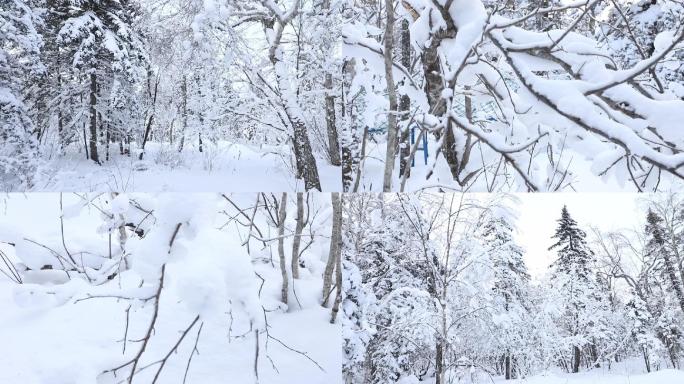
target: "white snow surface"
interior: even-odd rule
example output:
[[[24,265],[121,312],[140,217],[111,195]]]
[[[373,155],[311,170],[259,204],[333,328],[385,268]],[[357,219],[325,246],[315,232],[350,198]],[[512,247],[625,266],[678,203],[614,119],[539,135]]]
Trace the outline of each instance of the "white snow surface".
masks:
[[[85,158],[85,154],[72,152],[63,157],[56,157],[45,164],[32,190],[44,192],[55,191],[117,191],[156,192],[160,191],[187,192],[229,191],[233,192],[304,191],[304,182],[294,177],[294,159],[290,159],[290,149],[286,146],[263,145],[259,146],[221,141],[215,146],[206,145],[203,153],[189,147],[179,154],[177,148],[153,142],[147,144],[143,160],[139,161],[136,153],[129,156],[119,155],[117,146],[112,148],[112,159],[101,166]],[[341,167],[331,166],[326,159],[316,158],[322,190],[328,192],[341,191]]]
[[[108,211],[132,217],[133,203],[154,208],[154,224],[139,225],[148,232],[141,240],[130,235],[126,247],[133,267],[114,278],[90,281],[72,271],[69,279],[51,252],[25,239],[32,239],[64,255],[60,231],[59,193],[42,194],[11,194],[0,197],[0,249],[14,262],[24,261],[37,277],[18,285],[0,274],[0,383],[45,384],[112,384],[127,379],[128,372],[122,370],[115,376],[101,373],[130,360],[141,347],[135,340],[144,337],[153,314],[153,302],[143,300],[154,294],[161,264],[166,263],[164,286],[160,298],[158,321],[138,368],[159,360],[168,352],[198,314],[202,325],[196,353],[188,370],[186,383],[341,383],[341,335],[339,323],[330,325],[330,309],[320,306],[321,278],[328,247],[327,240],[317,241],[301,256],[306,264],[295,284],[296,302],[291,283],[289,308],[280,301],[281,276],[275,250],[261,249],[261,243],[252,240],[251,258],[242,244],[244,236],[236,225],[223,226],[227,216],[218,214],[229,205],[216,194],[120,194],[109,202],[109,194],[63,194],[65,243],[74,256],[86,250],[93,261],[90,276],[96,276],[99,266],[108,264],[108,233],[101,225]],[[198,322],[170,357],[157,383],[182,383],[199,327]],[[315,224],[322,234],[329,235],[329,210],[323,208]],[[134,383],[151,383],[158,364],[137,374]],[[254,194],[232,194],[231,199],[246,207],[254,203]],[[254,330],[260,330],[257,382],[254,372],[256,338]],[[169,235],[180,221],[181,227],[169,252]],[[322,204],[330,200],[327,194],[317,201]],[[54,265],[52,270],[40,270],[44,264]],[[285,249],[292,249],[289,238]],[[124,348],[124,333],[129,339]]]

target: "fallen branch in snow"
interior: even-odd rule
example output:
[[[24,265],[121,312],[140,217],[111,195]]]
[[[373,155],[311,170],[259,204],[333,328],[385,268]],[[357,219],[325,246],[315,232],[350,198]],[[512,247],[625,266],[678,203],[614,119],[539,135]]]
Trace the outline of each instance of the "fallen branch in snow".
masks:
[[[195,342],[187,363],[183,379],[183,384],[185,384],[192,359],[195,353],[199,354],[199,351],[197,347],[202,330],[204,323],[202,322],[199,327],[196,337]]]
[[[0,249],[0,259],[2,259],[4,265],[8,268],[6,272],[3,268],[0,268],[0,272],[1,272],[12,281],[18,284],[22,284],[23,282],[19,273],[13,263],[10,261],[8,256]]]
[[[273,336],[269,333],[267,331],[267,337],[270,339],[274,340],[280,344],[281,346],[304,357],[318,367],[322,372],[326,372],[324,368],[315,360],[311,358],[308,354],[308,353],[295,349],[289,346],[279,339]]]
[[[161,360],[154,362],[149,365],[160,364],[157,370],[153,379],[152,384],[156,383],[162,370],[172,353],[176,352],[178,347],[185,337],[194,326],[199,321],[200,317],[198,314],[191,323],[183,332],[181,336],[174,345]],[[190,356],[190,360],[192,356],[192,352]],[[190,361],[188,361],[188,369],[189,365]],[[186,369],[186,376],[187,374],[187,367]],[[195,346],[196,349],[196,343]]]
[[[103,373],[113,372],[115,374],[117,370],[132,365],[130,373],[127,379],[128,384],[132,384],[135,375],[138,371],[136,369],[151,339],[152,334],[154,331],[158,317],[161,294],[164,286],[164,282],[166,267],[166,263],[162,264],[160,274],[156,291],[153,297],[154,301],[152,318],[145,334],[143,338],[139,340],[143,343],[141,347],[133,358],[127,362],[116,367],[105,371]],[[168,244],[168,249],[167,253],[170,254],[172,248],[182,224],[183,223],[177,223],[173,231]],[[164,364],[162,364],[155,377],[155,381],[161,370]],[[148,367],[149,365],[140,369],[141,370]],[[194,325],[196,321],[191,324]],[[196,320],[200,317],[198,316]]]

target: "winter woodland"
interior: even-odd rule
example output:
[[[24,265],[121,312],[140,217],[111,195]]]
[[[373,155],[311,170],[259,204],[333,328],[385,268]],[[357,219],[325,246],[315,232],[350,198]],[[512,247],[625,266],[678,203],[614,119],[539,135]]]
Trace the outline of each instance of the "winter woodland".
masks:
[[[684,118],[684,4],[675,0],[294,0],[3,0],[0,10],[0,133],[0,185],[3,190],[124,191],[404,191],[432,188],[483,192],[594,190],[655,191],[681,185],[684,139],[680,125]]]
[[[358,194],[345,197],[343,229],[344,308],[343,328],[345,383],[487,383],[508,381],[528,383],[680,383],[684,378],[684,296],[683,239],[684,221],[684,195],[655,195],[642,198],[635,228],[604,230],[574,220],[570,208],[560,205],[552,237],[534,239],[547,245],[552,255],[549,265],[543,265],[542,273],[531,275],[527,263],[540,264],[539,254],[531,258],[517,242],[519,230],[540,231],[540,222],[518,229],[517,220],[528,212],[518,211],[515,195],[436,194],[424,192],[413,194]]]
[[[0,0],[0,384],[480,384],[684,384],[684,0]]]
[[[329,53],[338,51],[341,2],[326,1],[161,0],[2,0],[0,9],[0,186],[3,190],[112,191],[171,190],[214,191],[340,191],[340,147],[335,112],[340,83],[339,55]]]

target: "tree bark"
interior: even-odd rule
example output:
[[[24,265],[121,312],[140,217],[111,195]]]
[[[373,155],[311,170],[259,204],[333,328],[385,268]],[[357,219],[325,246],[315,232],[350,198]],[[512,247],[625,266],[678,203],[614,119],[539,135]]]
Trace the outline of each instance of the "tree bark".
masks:
[[[297,195],[297,211],[295,232],[293,242],[291,261],[292,279],[299,279],[299,258],[301,239],[302,232],[305,224],[304,219],[303,197],[303,193],[299,192]]]
[[[181,120],[182,124],[181,127],[180,140],[178,150],[178,152],[182,152],[184,146],[186,129],[187,129],[188,118],[187,109],[187,80],[185,75],[183,75],[181,86],[182,103],[181,104]]]
[[[505,372],[505,380],[509,380],[513,378],[512,369],[512,360],[509,352],[507,352],[505,356],[504,366]]]
[[[282,60],[282,51],[280,45],[284,28],[298,13],[299,3],[296,3],[294,9],[285,16],[281,15],[274,15],[278,20],[277,26],[267,22],[263,26],[272,31],[271,44],[269,48],[269,58],[274,68],[279,98],[293,131],[293,146],[298,176],[304,180],[306,192],[312,189],[322,191],[316,163],[308,135],[308,130],[298,102],[296,93],[291,90],[290,78]],[[278,10],[272,10],[275,14]]]
[[[663,259],[665,266],[665,270],[670,281],[672,287],[675,292],[677,298],[681,309],[684,313],[684,292],[675,272],[674,264],[667,249],[663,249]]]
[[[331,195],[332,206],[333,210],[332,229],[330,245],[328,259],[326,263],[326,267],[324,272],[324,276],[322,293],[323,301],[322,305],[327,307],[331,291],[333,273],[337,259],[341,254],[341,240],[342,218],[342,209],[341,205],[340,194],[334,191]]]
[[[325,78],[324,86],[326,90],[325,99],[326,120],[328,137],[328,148],[330,160],[332,165],[341,166],[340,148],[337,129],[336,125],[335,98],[332,93],[333,83],[331,73],[326,73]]]
[[[337,316],[342,299],[342,261],[341,252],[338,252],[336,256],[336,274],[335,272],[336,280],[336,292],[335,301],[331,313],[331,323],[334,324]]]
[[[574,346],[573,349],[573,361],[572,372],[574,373],[578,373],[579,371],[581,356],[581,351],[579,347],[580,346]]]
[[[397,128],[397,112],[398,108],[397,101],[396,87],[393,76],[393,51],[394,29],[395,18],[394,13],[393,0],[385,0],[386,16],[386,21],[384,37],[384,62],[385,74],[389,103],[387,131],[387,136],[385,164],[383,179],[383,192],[390,192],[392,189],[392,182],[397,146],[398,135]]]
[[[153,91],[151,81],[152,72],[151,69],[148,73],[148,95],[152,100],[152,104],[148,119],[144,133],[143,141],[141,147],[141,151],[139,155],[139,160],[142,160],[144,155],[146,143],[147,143],[153,125],[156,109],[156,104],[159,82],[160,80],[158,76],[154,85]]]
[[[353,98],[350,99],[349,91],[355,74],[354,68],[355,64],[355,60],[353,58],[345,61],[342,67],[343,75],[341,98],[341,114],[343,122],[343,128],[341,137],[342,155],[342,186],[344,192],[350,192],[351,186],[353,179],[353,169],[354,159],[352,147],[355,145],[355,126],[353,118]]]
[[[90,74],[90,111],[89,109],[90,117],[90,127],[89,149],[90,159],[94,161],[95,163],[100,164],[97,148],[97,77],[94,71]]]
[[[408,164],[408,160],[410,153],[410,128],[408,125],[410,105],[410,98],[407,94],[403,94],[400,99],[399,108],[400,116],[403,123],[403,130],[401,131],[400,142],[400,168],[399,173],[400,177],[406,174],[410,177],[410,164]],[[410,39],[409,24],[408,20],[403,20],[401,24],[401,63],[404,68],[408,69],[411,67],[410,52],[411,52]]]
[[[284,246],[284,233],[287,210],[287,193],[283,193],[281,199],[278,217],[278,251],[282,278],[281,295],[281,301],[287,305],[288,303],[288,293],[289,285]]]

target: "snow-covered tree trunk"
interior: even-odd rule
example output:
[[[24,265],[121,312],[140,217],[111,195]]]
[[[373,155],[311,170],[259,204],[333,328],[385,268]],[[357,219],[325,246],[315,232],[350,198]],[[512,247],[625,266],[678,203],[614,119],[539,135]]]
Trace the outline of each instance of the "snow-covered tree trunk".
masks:
[[[98,148],[97,143],[98,139],[97,124],[97,76],[95,72],[95,68],[93,68],[89,76],[90,82],[89,105],[89,113],[90,117],[89,124],[89,131],[90,135],[89,140],[89,149],[90,159],[96,163],[100,164],[98,153]]]
[[[326,72],[324,86],[326,90],[325,100],[326,122],[328,138],[329,157],[332,165],[338,166],[341,165],[340,150],[336,121],[335,100],[333,93],[333,87],[332,74]]]
[[[305,190],[308,191],[313,189],[321,191],[321,187],[318,170],[308,134],[308,129],[298,101],[297,95],[292,88],[291,80],[289,74],[287,64],[283,62],[283,51],[281,45],[281,41],[285,27],[290,23],[299,12],[301,5],[300,1],[296,1],[286,13],[282,12],[275,3],[262,0],[265,6],[270,10],[277,21],[270,25],[270,21],[264,24],[269,33],[269,59],[274,67],[278,94],[292,129],[293,146],[298,176],[304,180]]]
[[[289,281],[286,262],[286,257],[284,248],[285,226],[287,211],[287,193],[282,193],[278,213],[278,246],[279,264],[281,272],[282,281],[281,290],[281,301],[287,305],[288,303],[288,297]]]
[[[327,259],[323,277],[322,299],[322,305],[327,306],[332,293],[331,289],[333,280],[333,274],[336,264],[341,256],[341,247],[342,237],[341,233],[342,229],[342,207],[340,194],[334,191],[331,195],[331,201],[333,210],[332,227],[328,259]]]
[[[303,193],[299,192],[296,195],[296,203],[297,205],[295,233],[294,233],[292,250],[291,263],[292,279],[299,279],[299,258],[301,239],[302,234],[305,223],[304,218],[304,210]]]
[[[186,75],[183,75],[181,82],[181,125],[180,140],[178,148],[178,152],[182,152],[184,147],[185,139],[188,123],[188,105],[187,84],[187,80]]]
[[[411,128],[409,125],[410,96],[405,93],[401,95],[399,105],[399,115],[402,123],[402,127],[399,141],[400,151],[400,163],[399,175],[400,177],[405,175],[410,176],[411,165],[409,164],[410,146],[410,132]],[[411,46],[409,26],[408,20],[402,20],[401,25],[401,65],[405,68],[411,68]]]
[[[383,192],[390,192],[392,189],[392,181],[396,156],[398,135],[397,128],[397,112],[398,108],[396,87],[393,74],[393,57],[394,27],[395,21],[393,0],[385,0],[386,20],[384,38],[384,65],[389,104],[389,109],[387,113],[387,135],[386,152],[383,179]]]

